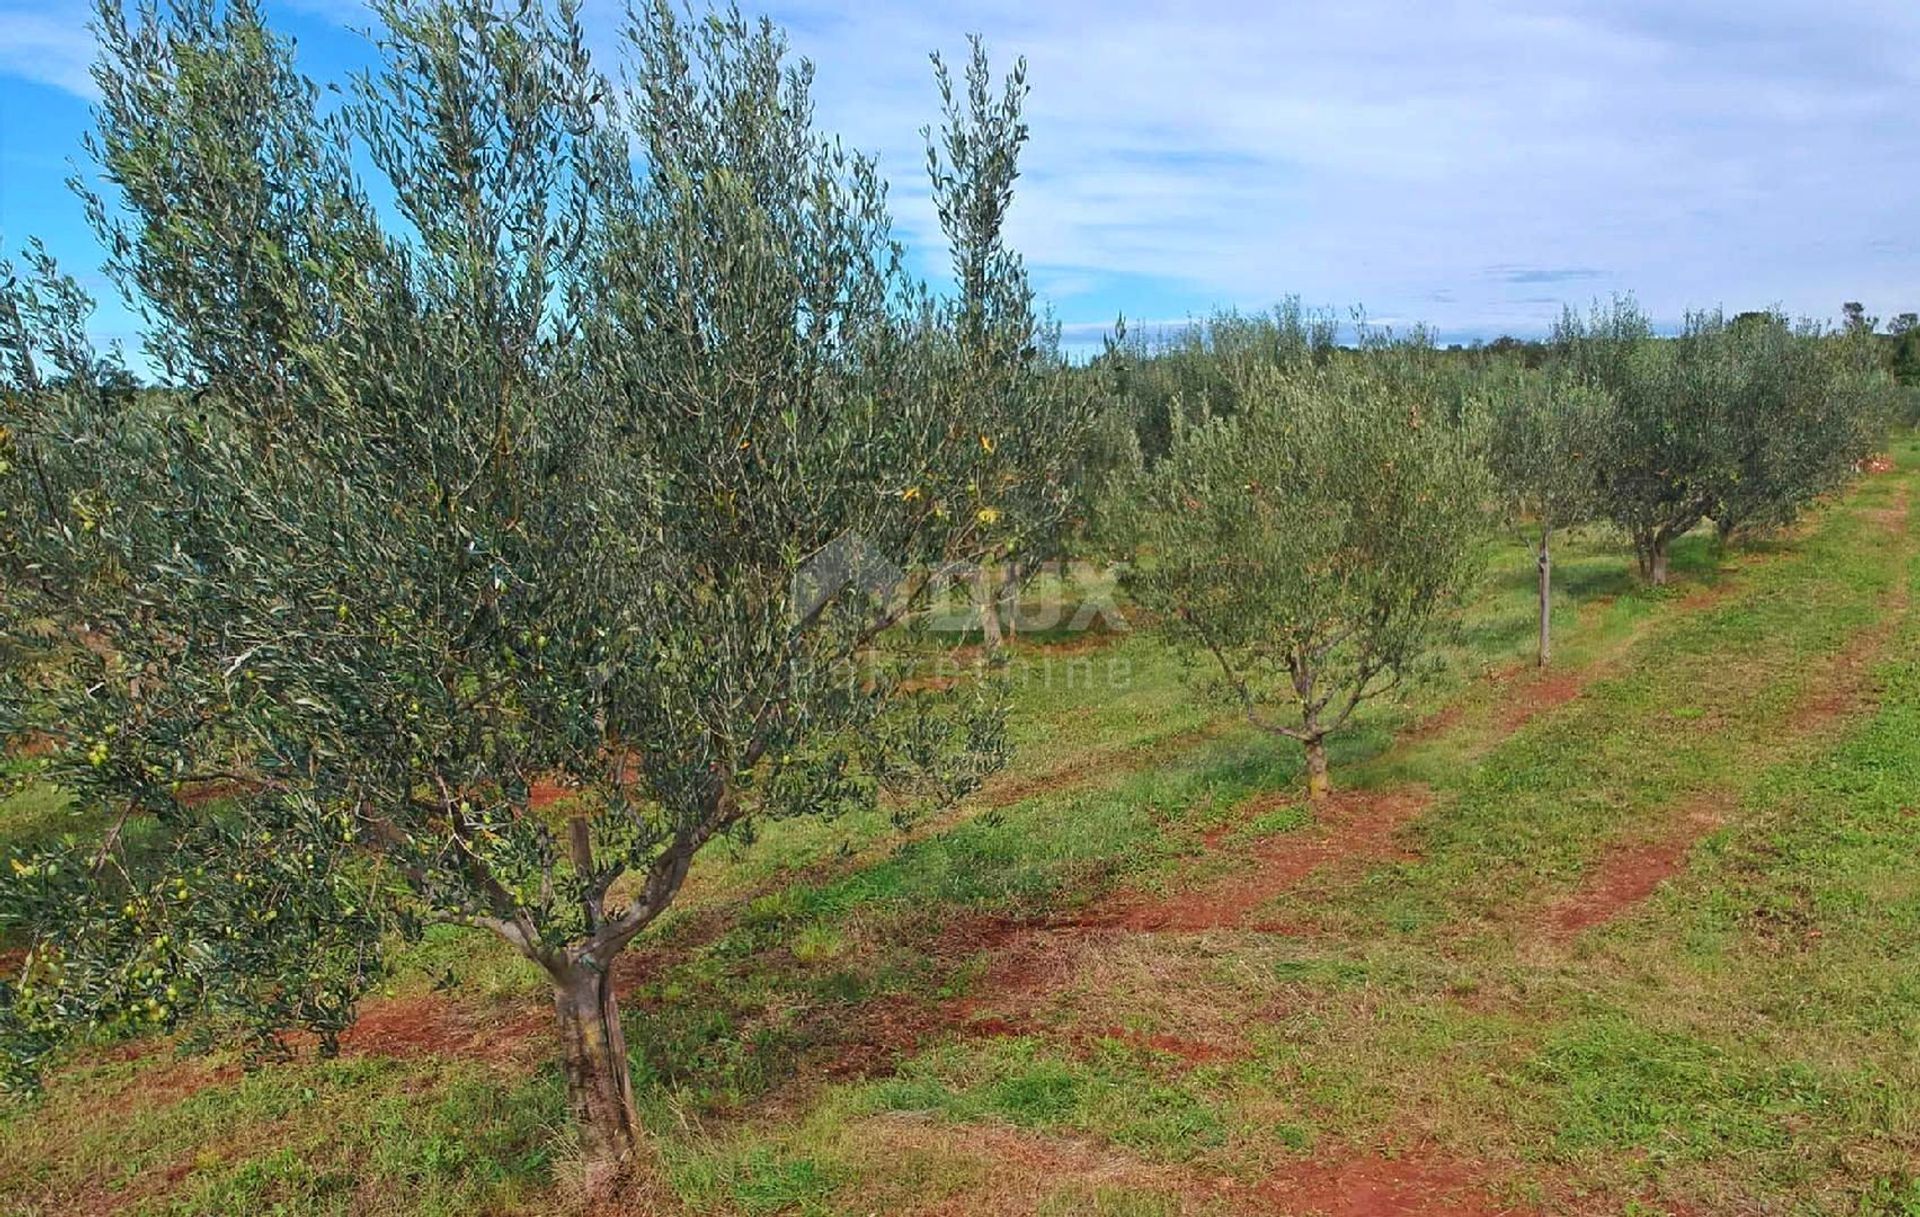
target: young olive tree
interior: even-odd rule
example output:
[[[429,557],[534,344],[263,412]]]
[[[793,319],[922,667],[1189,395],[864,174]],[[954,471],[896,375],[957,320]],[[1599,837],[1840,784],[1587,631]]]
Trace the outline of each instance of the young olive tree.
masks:
[[[1206,688],[1241,707],[1252,724],[1305,746],[1309,797],[1321,801],[1330,791],[1326,743],[1364,701],[1398,686],[1426,660],[1476,571],[1475,551],[1490,490],[1474,418],[1450,419],[1416,385],[1370,365],[1372,353],[1290,373],[1262,367],[1249,374],[1235,415],[1175,426],[1167,455],[1142,477],[1140,562],[1127,573],[1127,587],[1171,641],[1216,669]]]
[[[1511,518],[1523,525],[1535,549],[1538,583],[1538,664],[1547,667],[1552,661],[1552,545],[1554,534],[1592,521],[1600,505],[1596,460],[1611,404],[1603,391],[1577,382],[1521,369],[1488,386],[1494,401],[1489,455],[1494,480]]]
[[[1055,528],[1086,417],[981,361],[972,302],[1023,293],[1018,258],[1000,248],[956,304],[937,301],[904,273],[874,166],[814,130],[807,67],[789,62],[779,33],[726,11],[685,21],[663,0],[629,12],[622,89],[590,64],[573,7],[488,0],[382,0],[382,64],[328,110],[251,0],[188,0],[131,15],[101,0],[97,154],[114,193],[87,201],[120,284],[147,320],[146,357],[171,389],[134,396],[85,339],[87,299],[44,262],[0,292],[0,603],[8,632],[37,621],[52,659],[0,671],[0,740],[33,733],[56,742],[42,774],[106,817],[92,835],[13,859],[0,878],[0,916],[31,943],[20,974],[0,987],[0,1032],[20,1073],[84,1028],[203,1019],[247,1028],[270,1050],[284,1028],[312,1029],[330,1049],[395,932],[447,922],[496,933],[547,975],[590,1187],[646,1167],[612,973],[615,957],[672,904],[702,846],[771,817],[953,797],[1002,756],[999,709],[975,695],[914,691],[879,668],[853,668],[937,573]],[[995,122],[950,106],[945,138],[978,150],[934,182],[944,216],[1006,205],[1006,185],[979,202],[981,166],[1009,175],[1024,137],[1015,89]]]

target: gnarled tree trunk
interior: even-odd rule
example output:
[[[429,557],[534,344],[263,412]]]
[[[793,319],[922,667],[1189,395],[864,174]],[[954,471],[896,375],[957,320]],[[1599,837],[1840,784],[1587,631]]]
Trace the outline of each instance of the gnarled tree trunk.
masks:
[[[611,976],[604,970],[585,963],[573,965],[555,980],[555,1001],[570,1110],[581,1139],[586,1195],[602,1198],[631,1181],[646,1157],[634,1099],[626,1047]]]
[[[1309,801],[1316,804],[1323,802],[1329,797],[1331,790],[1328,760],[1324,736],[1314,734],[1302,741],[1306,750],[1306,766]]]
[[[1668,582],[1671,536],[1662,528],[1653,532],[1636,541],[1635,547],[1641,576],[1652,586],[1663,586]]]

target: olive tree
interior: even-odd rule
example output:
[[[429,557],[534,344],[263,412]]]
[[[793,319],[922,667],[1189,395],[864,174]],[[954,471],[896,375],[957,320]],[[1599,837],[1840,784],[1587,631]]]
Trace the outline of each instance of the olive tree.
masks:
[[[31,944],[20,974],[0,987],[0,1032],[22,1074],[72,1033],[99,1026],[235,1025],[275,1050],[282,1029],[308,1028],[330,1049],[396,933],[447,922],[495,933],[546,974],[590,1185],[645,1168],[612,970],[622,950],[673,902],[703,846],[768,818],[892,800],[904,808],[964,791],[1002,756],[999,708],[976,694],[914,690],[880,665],[855,667],[937,573],[1054,527],[1085,416],[981,365],[973,301],[1019,293],[1019,259],[1000,247],[958,303],[937,300],[904,272],[874,165],[813,128],[808,67],[790,61],[777,31],[725,11],[684,21],[664,0],[629,12],[620,87],[590,63],[573,7],[472,0],[383,0],[380,68],[333,96],[301,76],[252,0],[185,0],[132,14],[101,0],[97,153],[111,192],[87,199],[119,284],[146,320],[145,356],[167,389],[138,395],[86,340],[87,299],[43,261],[0,291],[0,573],[8,633],[41,622],[45,660],[0,672],[0,739],[35,732],[56,744],[43,769],[102,827],[0,867],[0,916]],[[950,106],[946,138],[979,149],[933,182],[957,239],[991,226],[1024,135],[1013,90],[997,122]],[[981,165],[1001,166],[1005,184],[980,196]]]
[[[1735,369],[1735,391],[1728,416],[1724,419],[1726,459],[1712,517],[1723,544],[1738,534],[1787,526],[1815,499],[1843,484],[1884,435],[1892,420],[1887,405],[1890,390],[1870,333],[1827,334],[1814,322],[1792,323],[1779,312],[1744,313],[1729,322],[1708,318],[1714,336],[1728,346]]]
[[[1523,526],[1535,551],[1538,580],[1538,664],[1545,667],[1552,662],[1552,544],[1555,533],[1592,521],[1600,505],[1596,460],[1611,404],[1603,391],[1571,380],[1522,369],[1502,378],[1492,378],[1487,387],[1494,401],[1489,459],[1496,486],[1505,501],[1508,515]]]
[[[1606,305],[1596,305],[1587,318],[1567,309],[1555,330],[1553,344],[1567,374],[1605,390],[1610,403],[1597,464],[1601,512],[1629,536],[1642,577],[1655,586],[1667,583],[1672,543],[1710,516],[1725,478],[1727,403],[1733,393],[1737,370],[1700,316],[1690,316],[1684,334],[1673,340],[1655,340],[1647,318],[1630,298],[1617,298]]]
[[[1178,422],[1236,413],[1242,388],[1256,368],[1291,369],[1326,361],[1336,347],[1338,320],[1328,312],[1308,310],[1297,297],[1289,297],[1266,312],[1250,314],[1224,309],[1173,329],[1128,328],[1122,321],[1097,362],[1107,374],[1106,390],[1116,410],[1131,422],[1141,454],[1149,464],[1162,458],[1171,443],[1171,432]]]
[[[1330,791],[1326,743],[1367,699],[1391,690],[1422,667],[1477,570],[1475,554],[1489,492],[1476,416],[1449,418],[1415,382],[1393,374],[1370,355],[1344,357],[1318,369],[1254,369],[1241,387],[1237,413],[1174,426],[1167,455],[1141,478],[1140,560],[1126,575],[1127,586],[1167,638],[1213,669],[1204,687],[1236,705],[1262,730],[1297,740],[1305,747],[1309,797],[1321,801]]]

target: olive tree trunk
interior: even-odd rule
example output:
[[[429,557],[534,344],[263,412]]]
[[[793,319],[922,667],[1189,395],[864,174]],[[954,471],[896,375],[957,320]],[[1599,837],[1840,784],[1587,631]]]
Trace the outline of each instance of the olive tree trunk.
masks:
[[[1316,804],[1322,803],[1330,796],[1331,790],[1327,752],[1324,735],[1312,735],[1302,741],[1306,751],[1306,764],[1308,796],[1310,802]]]
[[[614,986],[609,972],[583,963],[572,967],[556,979],[554,992],[569,1107],[580,1138],[587,1196],[607,1196],[628,1181],[645,1157]]]
[[[1016,638],[1018,632],[1021,567],[1019,562],[1010,560],[1002,566],[1002,578],[996,608],[1003,605],[1006,613],[1004,632],[1006,640],[1011,641]]]
[[[1658,530],[1635,542],[1640,572],[1643,578],[1652,586],[1664,586],[1668,581],[1671,537],[1663,530]]]
[[[999,651],[1004,643],[998,604],[999,590],[990,569],[982,566],[975,577],[974,596],[985,648],[990,651]]]
[[[1542,667],[1550,666],[1552,658],[1551,598],[1552,569],[1551,530],[1542,529],[1537,553],[1539,629],[1538,664]]]

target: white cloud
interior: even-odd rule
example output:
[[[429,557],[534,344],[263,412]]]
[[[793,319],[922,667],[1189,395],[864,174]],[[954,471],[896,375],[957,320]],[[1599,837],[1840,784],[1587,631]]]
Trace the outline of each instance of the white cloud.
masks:
[[[1030,60],[1032,136],[1010,232],[1061,319],[1077,331],[1114,315],[1171,316],[1221,303],[1258,307],[1295,292],[1314,305],[1366,304],[1379,315],[1424,317],[1444,332],[1537,331],[1564,301],[1633,289],[1656,317],[1715,302],[1832,315],[1841,299],[1860,299],[1882,316],[1920,305],[1920,123],[1920,7],[1909,0],[1857,0],[1840,8],[1776,0],[1358,0],[1339,5],[1221,0],[1207,6],[1142,0],[936,0],[921,5],[860,0],[762,0],[816,65],[820,122],[882,158],[902,229],[931,275],[945,269],[925,186],[919,128],[937,117],[927,51],[963,57],[967,32],[983,32],[997,61]],[[88,94],[85,20],[0,0],[0,70]],[[282,11],[359,24],[363,0],[275,0]],[[586,19],[597,45],[611,48],[620,0],[588,0]]]
[[[0,8],[0,74],[11,75],[53,86],[90,100],[98,93],[90,74],[95,45],[93,35],[87,27],[87,9],[76,5],[56,14],[45,5],[31,9]]]
[[[822,121],[884,155],[909,233],[924,238],[932,228],[922,197],[917,127],[934,113],[925,49],[963,50],[963,32],[981,30],[999,60],[1030,59],[1032,144],[1011,231],[1043,283],[1070,289],[1056,299],[1066,321],[1097,321],[1095,284],[1155,280],[1188,297],[1258,306],[1293,291],[1319,303],[1365,302],[1379,312],[1425,316],[1443,329],[1531,329],[1558,310],[1546,301],[1634,288],[1656,314],[1723,300],[1734,307],[1773,302],[1826,316],[1846,297],[1894,304],[1920,280],[1914,248],[1886,245],[1920,215],[1920,130],[1910,119],[1920,92],[1920,7],[1890,0],[1815,10],[1781,0],[1691,5],[1533,0],[1423,4],[1369,0],[1343,5],[937,4],[910,9],[843,0],[806,0],[789,8],[796,46],[818,63]]]

